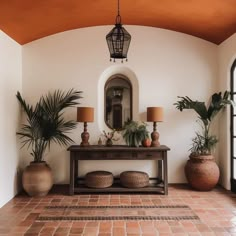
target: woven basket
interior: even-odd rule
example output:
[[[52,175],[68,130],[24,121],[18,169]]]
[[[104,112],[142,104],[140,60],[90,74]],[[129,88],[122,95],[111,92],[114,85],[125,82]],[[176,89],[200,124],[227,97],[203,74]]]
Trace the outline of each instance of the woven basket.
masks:
[[[120,181],[122,186],[129,188],[140,188],[145,187],[149,185],[149,177],[147,173],[139,171],[125,171],[120,174]]]
[[[110,187],[113,183],[113,176],[111,172],[105,171],[94,171],[86,174],[85,179],[85,183],[87,187],[94,188],[105,188]]]

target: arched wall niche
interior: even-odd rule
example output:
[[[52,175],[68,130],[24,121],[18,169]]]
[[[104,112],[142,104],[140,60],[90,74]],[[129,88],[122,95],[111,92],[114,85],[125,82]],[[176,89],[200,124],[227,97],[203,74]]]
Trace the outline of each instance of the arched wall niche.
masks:
[[[131,84],[132,88],[132,100],[131,98],[132,104],[132,119],[134,120],[138,120],[139,114],[139,89],[138,80],[136,75],[130,68],[120,65],[113,65],[106,69],[101,75],[99,79],[98,86],[98,106],[97,104],[98,110],[97,114],[98,126],[99,130],[102,132],[103,130],[108,131],[111,129],[106,125],[104,117],[105,117],[105,109],[104,105],[105,89],[106,84],[109,79],[116,75],[120,75],[129,80]]]

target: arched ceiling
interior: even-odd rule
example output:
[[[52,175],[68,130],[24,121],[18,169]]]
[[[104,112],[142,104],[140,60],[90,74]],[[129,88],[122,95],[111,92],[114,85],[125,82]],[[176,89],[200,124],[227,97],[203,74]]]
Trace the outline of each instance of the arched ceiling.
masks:
[[[104,25],[114,25],[117,12],[117,0],[0,0],[0,29],[20,44],[24,44],[43,37],[68,30],[85,27]],[[219,44],[236,32],[236,0],[120,0],[120,6],[122,21],[123,25],[137,25],[150,26],[178,31],[201,38],[214,43]]]

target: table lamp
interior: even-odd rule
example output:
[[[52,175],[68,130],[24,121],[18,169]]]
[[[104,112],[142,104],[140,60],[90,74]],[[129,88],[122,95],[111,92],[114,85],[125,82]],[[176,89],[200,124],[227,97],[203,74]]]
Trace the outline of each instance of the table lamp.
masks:
[[[77,107],[77,121],[80,122],[84,122],[84,130],[82,134],[81,135],[82,142],[81,142],[80,146],[88,146],[89,144],[88,139],[89,141],[89,133],[87,131],[87,122],[93,122],[94,120],[94,108],[90,107]]]
[[[153,132],[151,134],[152,141],[151,143],[151,147],[156,147],[160,146],[159,139],[159,134],[156,129],[157,123],[158,122],[162,122],[163,120],[163,108],[161,107],[147,107],[147,121],[149,122],[153,122]]]

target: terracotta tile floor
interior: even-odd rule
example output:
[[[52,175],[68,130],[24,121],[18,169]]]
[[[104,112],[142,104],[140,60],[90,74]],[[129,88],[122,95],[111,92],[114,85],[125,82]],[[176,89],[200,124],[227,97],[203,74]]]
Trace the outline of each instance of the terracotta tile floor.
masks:
[[[36,235],[47,236],[53,235],[58,236],[72,235],[95,236],[139,236],[154,236],[158,235],[162,236],[173,235],[185,236],[186,235],[192,236],[203,235],[207,236],[216,235],[236,235],[236,195],[219,187],[209,192],[199,192],[189,189],[187,185],[171,185],[169,188],[169,196],[154,194],[138,194],[132,195],[128,194],[84,195],[79,195],[69,196],[65,193],[65,189],[60,189],[52,193],[45,197],[37,198],[32,198],[22,194],[13,199],[0,209],[0,235],[10,235],[19,236],[21,235],[32,236]],[[107,221],[57,221],[39,222],[35,220],[45,208],[47,206],[52,204],[57,205],[72,205],[93,206],[116,205],[140,205],[144,206],[157,205],[188,205],[201,220],[159,221],[148,220],[144,221],[121,220]]]

